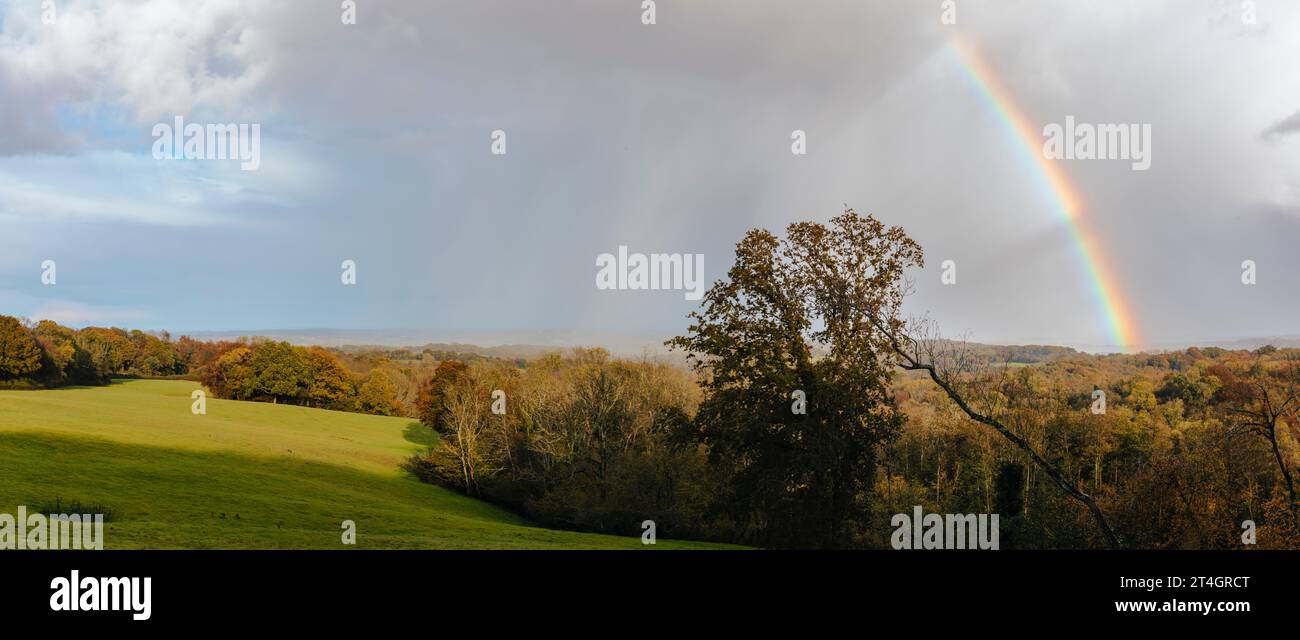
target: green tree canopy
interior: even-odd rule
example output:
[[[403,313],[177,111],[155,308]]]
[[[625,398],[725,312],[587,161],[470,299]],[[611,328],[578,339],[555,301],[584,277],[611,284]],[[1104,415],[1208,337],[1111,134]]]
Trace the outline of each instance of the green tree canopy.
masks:
[[[311,384],[311,372],[304,356],[305,350],[293,346],[286,342],[268,341],[253,345],[249,358],[249,364],[255,377],[255,395],[268,398],[275,402],[298,402],[306,397]]]
[[[886,335],[877,330],[874,319],[896,327],[905,268],[922,265],[922,249],[899,229],[849,210],[826,225],[808,222],[789,225],[784,241],[765,230],[753,230],[737,245],[735,266],[705,294],[702,312],[693,313],[690,334],[669,343],[686,351],[702,378],[706,396],[696,419],[699,439],[710,446],[714,461],[730,472],[735,516],[750,527],[755,542],[779,546],[849,546],[867,525],[862,502],[870,493],[878,446],[896,436],[905,421],[889,389],[893,366]],[[807,401],[801,414],[795,404],[800,397]]]

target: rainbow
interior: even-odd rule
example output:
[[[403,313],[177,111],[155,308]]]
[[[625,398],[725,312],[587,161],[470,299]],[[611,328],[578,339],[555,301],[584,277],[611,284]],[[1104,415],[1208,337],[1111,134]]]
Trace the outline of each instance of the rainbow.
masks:
[[[1033,169],[1032,173],[1052,204],[1052,208],[1069,230],[1079,258],[1086,271],[1092,294],[1110,340],[1123,351],[1130,351],[1139,344],[1140,339],[1135,318],[1125,298],[1120,282],[1109,265],[1098,241],[1083,215],[1083,202],[1077,190],[1062,170],[1060,164],[1044,157],[1040,132],[1016,105],[990,66],[974,47],[953,34],[949,41],[949,50],[984,102],[997,116],[1008,132],[1017,139],[1022,158]]]

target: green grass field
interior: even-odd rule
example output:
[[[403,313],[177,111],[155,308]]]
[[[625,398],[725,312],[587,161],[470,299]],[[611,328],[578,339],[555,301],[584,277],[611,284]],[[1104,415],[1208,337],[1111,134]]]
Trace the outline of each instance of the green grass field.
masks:
[[[499,549],[715,548],[719,545],[661,540],[653,547],[642,546],[639,537],[619,537],[542,529],[500,508],[415,480],[399,468],[405,458],[430,444],[434,435],[414,420],[208,398],[206,415],[192,415],[190,395],[197,383],[182,381],[123,380],[106,387],[32,391],[0,391],[0,513],[13,513],[22,504],[31,511],[59,501],[106,507],[112,518],[105,526],[105,549],[350,549],[354,548]],[[342,521],[356,522],[357,545],[341,545]]]

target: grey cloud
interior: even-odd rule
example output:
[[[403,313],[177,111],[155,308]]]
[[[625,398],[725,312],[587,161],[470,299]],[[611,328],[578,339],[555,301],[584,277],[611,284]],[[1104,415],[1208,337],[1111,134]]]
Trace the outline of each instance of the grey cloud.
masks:
[[[1300,109],[1289,116],[1277,122],[1261,133],[1261,137],[1266,140],[1274,140],[1300,131]]]

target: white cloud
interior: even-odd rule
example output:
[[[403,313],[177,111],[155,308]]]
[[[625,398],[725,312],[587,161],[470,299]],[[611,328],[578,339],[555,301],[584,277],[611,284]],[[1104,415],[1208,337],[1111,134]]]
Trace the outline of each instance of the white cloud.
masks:
[[[140,125],[201,109],[219,110],[225,120],[242,114],[234,113],[248,106],[247,97],[265,81],[270,57],[260,48],[265,39],[258,33],[259,15],[271,3],[246,3],[235,0],[150,0],[142,2],[60,2],[55,25],[42,24],[40,2],[18,3],[8,6],[0,37],[0,87],[21,101],[24,114],[2,113],[28,127],[42,127],[47,133],[45,141],[30,135],[24,139],[37,150],[60,150],[68,143],[57,134],[57,110],[70,106],[88,105],[120,111]],[[13,124],[0,123],[0,135]],[[9,148],[9,153],[30,150]]]

